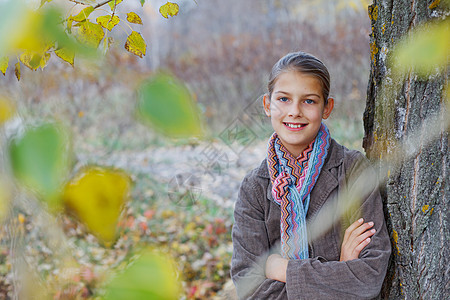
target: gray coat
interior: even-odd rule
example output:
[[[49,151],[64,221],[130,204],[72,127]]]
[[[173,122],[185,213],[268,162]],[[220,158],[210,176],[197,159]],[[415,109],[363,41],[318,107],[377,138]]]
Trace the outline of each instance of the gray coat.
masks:
[[[240,299],[370,299],[378,296],[385,276],[391,248],[384,218],[381,198],[376,184],[369,185],[368,190],[361,203],[345,214],[324,234],[309,243],[309,258],[302,260],[289,260],[285,283],[265,278],[265,261],[270,254],[279,252],[280,230],[280,207],[272,200],[271,185],[266,159],[259,167],[250,172],[243,180],[235,207],[233,231],[233,253],[231,267],[231,274]],[[331,201],[346,189],[351,189],[354,181],[361,172],[370,168],[368,161],[360,152],[349,150],[332,140],[327,158],[311,195],[309,207],[306,219],[310,224],[327,201]],[[361,252],[358,259],[345,262],[339,262],[341,246],[345,228],[362,216],[366,222],[373,221],[376,232],[371,241]]]

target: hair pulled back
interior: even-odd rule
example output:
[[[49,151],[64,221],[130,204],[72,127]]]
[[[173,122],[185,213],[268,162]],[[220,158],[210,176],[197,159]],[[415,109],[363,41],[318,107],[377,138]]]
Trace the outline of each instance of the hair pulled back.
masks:
[[[317,58],[310,54],[301,51],[287,54],[283,57],[274,65],[270,74],[268,85],[269,96],[271,96],[273,91],[274,86],[278,78],[282,73],[290,71],[295,71],[314,76],[319,79],[320,83],[322,87],[322,91],[325,102],[327,104],[329,95],[330,85],[330,76],[328,70],[324,64]]]

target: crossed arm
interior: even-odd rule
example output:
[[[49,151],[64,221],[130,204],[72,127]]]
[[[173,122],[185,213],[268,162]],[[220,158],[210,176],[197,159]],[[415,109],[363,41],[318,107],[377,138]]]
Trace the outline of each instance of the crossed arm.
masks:
[[[371,228],[375,225],[372,221],[365,223],[361,217],[346,229],[341,248],[340,259],[339,261],[349,261],[358,258],[360,253],[370,242],[370,237],[375,234],[376,230]],[[278,254],[272,254],[267,259],[265,266],[265,274],[268,279],[275,280],[286,283],[286,274],[289,261]]]

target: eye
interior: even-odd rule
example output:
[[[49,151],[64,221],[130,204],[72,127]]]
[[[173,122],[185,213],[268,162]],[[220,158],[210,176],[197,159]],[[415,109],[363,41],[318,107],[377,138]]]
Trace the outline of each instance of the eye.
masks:
[[[286,102],[290,100],[286,97],[280,97],[278,100],[282,102]]]
[[[305,102],[307,104],[313,104],[316,102],[314,100],[310,99],[306,99]]]

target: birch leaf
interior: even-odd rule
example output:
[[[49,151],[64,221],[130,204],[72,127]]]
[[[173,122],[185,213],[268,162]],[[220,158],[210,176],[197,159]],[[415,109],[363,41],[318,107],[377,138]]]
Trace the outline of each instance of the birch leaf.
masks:
[[[39,67],[44,68],[50,58],[50,54],[45,52],[46,53],[39,53],[28,51],[26,51],[20,55],[20,61],[26,66],[32,70],[37,70]]]
[[[6,74],[6,70],[7,70],[9,63],[9,57],[5,56],[5,57],[0,58],[0,70],[3,74],[4,75]]]
[[[79,220],[86,225],[88,229],[102,241],[108,245],[112,243],[115,239],[118,220],[125,203],[128,198],[131,186],[131,179],[127,174],[121,171],[107,168],[97,167],[88,167],[82,171],[66,185],[63,195],[63,199],[66,206],[70,212],[74,213]]]
[[[131,23],[137,24],[141,24],[141,25],[143,24],[141,19],[136,13],[132,12],[128,13],[127,14],[127,21]]]
[[[89,21],[85,21],[85,22],[78,23],[77,26],[79,26],[79,30],[78,39],[85,44],[91,47],[96,48],[98,47],[100,43],[104,36],[104,32],[101,25],[93,23]]]
[[[140,0],[140,1],[142,8],[145,2],[145,0]]]
[[[20,81],[21,75],[20,67],[20,63],[18,61],[15,65],[15,74],[18,80],[19,81]]]
[[[81,22],[87,19],[90,14],[94,11],[94,8],[91,6],[89,6],[87,7],[81,11],[75,16],[70,17],[69,19],[70,19],[77,22]]]
[[[137,107],[139,116],[142,122],[171,137],[181,137],[198,136],[202,133],[198,109],[192,98],[188,89],[180,82],[175,78],[165,74],[160,74],[151,78],[140,86],[138,93],[139,97]]]
[[[179,11],[179,7],[177,3],[175,3],[167,2],[167,3],[161,6],[159,10],[161,14],[164,18],[168,18],[169,16],[173,16],[177,15]]]
[[[97,23],[99,24],[110,31],[120,22],[120,18],[115,15],[111,18],[110,14],[105,16],[101,16],[96,19]]]
[[[108,3],[112,11],[113,9],[114,11],[115,6],[117,6],[120,2],[121,4],[122,0],[113,0]]]
[[[68,48],[61,48],[56,50],[55,49],[55,54],[61,59],[67,62],[71,65],[74,66],[74,62],[75,52],[72,50]]]
[[[144,40],[141,35],[137,32],[133,31],[128,37],[124,46],[126,50],[142,58],[146,53],[146,44]]]

